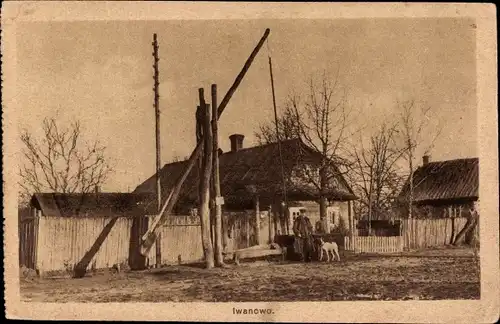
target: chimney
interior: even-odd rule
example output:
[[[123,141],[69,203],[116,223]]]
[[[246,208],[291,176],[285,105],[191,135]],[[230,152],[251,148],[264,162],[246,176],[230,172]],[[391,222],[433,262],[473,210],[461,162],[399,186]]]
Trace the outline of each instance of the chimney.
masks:
[[[243,148],[243,143],[244,135],[238,134],[234,134],[230,136],[229,137],[231,144],[231,152],[235,152],[238,151]]]
[[[424,166],[428,164],[430,160],[430,156],[428,155],[424,155],[423,158],[423,166]]]
[[[94,190],[95,194],[101,193],[100,192],[100,187],[97,185],[96,184]]]

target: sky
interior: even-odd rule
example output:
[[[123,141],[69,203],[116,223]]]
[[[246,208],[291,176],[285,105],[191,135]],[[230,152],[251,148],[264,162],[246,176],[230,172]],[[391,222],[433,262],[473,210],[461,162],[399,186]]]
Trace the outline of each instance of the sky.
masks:
[[[443,129],[430,154],[433,161],[477,156],[476,39],[472,20],[461,18],[377,18],[367,19],[283,19],[279,20],[129,21],[34,22],[24,24],[17,31],[17,79],[18,103],[23,111],[18,125],[40,135],[41,121],[44,117],[57,117],[63,124],[78,119],[83,127],[84,140],[91,141],[97,139],[107,147],[107,154],[116,170],[107,183],[101,187],[103,191],[130,191],[155,172],[155,119],[153,105],[152,33],[158,34],[160,62],[159,62],[162,162],[167,163],[175,157],[189,156],[195,145],[195,112],[198,101],[198,88],[204,87],[208,102],[211,83],[217,84],[219,103],[267,27],[271,30],[268,42],[261,50],[220,119],[219,142],[224,151],[229,150],[229,134],[238,133],[245,134],[244,147],[257,145],[254,133],[260,124],[273,118],[272,99],[267,55],[272,55],[278,113],[282,110],[287,96],[292,93],[305,93],[308,79],[324,74],[338,75],[338,80],[347,93],[348,105],[360,113],[359,123],[367,126],[364,136],[375,130],[382,120],[391,120],[397,117],[397,101],[415,100],[419,106],[432,107],[433,118],[425,132],[431,136],[437,124]]]

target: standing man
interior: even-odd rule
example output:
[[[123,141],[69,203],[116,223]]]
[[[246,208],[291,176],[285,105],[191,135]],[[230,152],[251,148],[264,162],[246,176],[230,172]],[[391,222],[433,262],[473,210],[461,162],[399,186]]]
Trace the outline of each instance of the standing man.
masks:
[[[293,231],[295,236],[295,240],[294,247],[297,252],[301,254],[302,261],[308,262],[312,260],[312,254],[314,249],[313,238],[312,236],[313,232],[313,228],[309,219],[306,215],[306,209],[301,207],[299,216],[294,220]]]

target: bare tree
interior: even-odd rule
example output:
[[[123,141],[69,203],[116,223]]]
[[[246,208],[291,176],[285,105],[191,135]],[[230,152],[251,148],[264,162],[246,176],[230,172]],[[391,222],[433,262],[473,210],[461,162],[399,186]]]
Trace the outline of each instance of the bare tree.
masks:
[[[291,107],[287,105],[282,113],[278,118],[276,123],[278,127],[278,133],[281,141],[297,138],[300,137],[300,132],[298,128],[298,125],[294,111]],[[275,123],[271,123],[267,122],[260,125],[258,130],[254,133],[259,144],[261,145],[278,142],[276,127]]]
[[[348,142],[353,133],[360,130],[349,130],[353,123],[353,110],[348,107],[346,91],[340,85],[338,75],[330,80],[324,73],[320,82],[315,82],[313,78],[310,79],[305,100],[301,100],[300,96],[296,95],[289,96],[284,111],[278,121],[278,132],[281,140],[292,138],[301,138],[305,144],[321,155],[321,160],[315,167],[309,163],[302,163],[303,168],[295,171],[293,177],[302,179],[313,187],[319,195],[320,217],[323,221],[326,217],[328,189],[336,185],[339,176],[345,173],[349,167],[350,161],[346,158],[348,149]],[[256,135],[257,139],[262,143],[276,142],[276,131],[274,123],[261,125]]]
[[[426,107],[422,105],[417,105],[414,100],[410,100],[398,104],[400,111],[400,133],[400,138],[404,152],[403,156],[408,164],[408,170],[409,174],[408,179],[409,187],[409,191],[407,199],[408,207],[408,217],[412,219],[412,215],[414,196],[414,187],[413,178],[415,167],[416,149],[422,149],[426,155],[431,151],[437,138],[441,135],[442,127],[439,125],[429,130],[430,122],[433,117],[431,107]]]
[[[349,175],[353,188],[360,199],[360,212],[364,214],[368,214],[370,220],[374,218],[379,218],[390,212],[393,203],[400,190],[405,179],[402,175],[399,164],[405,152],[404,147],[398,146],[396,139],[398,134],[398,124],[383,122],[379,129],[369,139],[367,146],[361,137],[351,149],[353,163]]]
[[[22,154],[24,161],[20,167],[20,179],[21,195],[26,199],[33,193],[47,191],[65,193],[86,193],[103,184],[113,170],[105,157],[105,147],[96,141],[89,145],[83,145],[81,138],[81,127],[79,122],[72,123],[69,127],[60,129],[55,118],[45,118],[42,123],[43,137],[37,140],[27,129],[21,132],[21,140],[23,144]]]

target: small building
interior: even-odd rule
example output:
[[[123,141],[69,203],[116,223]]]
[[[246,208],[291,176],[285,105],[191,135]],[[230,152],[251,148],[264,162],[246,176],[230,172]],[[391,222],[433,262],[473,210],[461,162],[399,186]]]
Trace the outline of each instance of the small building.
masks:
[[[466,217],[474,203],[479,201],[479,158],[469,158],[430,162],[430,156],[423,156],[423,165],[418,168],[414,173],[413,180],[414,185],[413,196],[413,212],[412,217],[417,218],[431,218]],[[401,209],[401,217],[404,218],[408,217],[408,204],[410,192],[409,180],[403,187],[398,199],[398,204]]]
[[[99,268],[106,268],[124,262],[133,267],[138,263],[145,262],[139,255],[139,240],[141,236],[148,228],[148,215],[154,215],[156,206],[148,202],[153,201],[149,194],[121,193],[108,193],[97,192],[93,193],[35,193],[31,199],[26,213],[19,221],[19,261],[21,266],[42,271],[57,271],[71,268],[83,260],[86,256],[90,257],[90,267]],[[93,249],[94,255],[90,256]]]
[[[319,218],[318,189],[310,182],[304,180],[304,173],[317,174],[318,167],[322,160],[322,155],[306,145],[299,139],[292,139],[281,142],[281,151],[283,163],[283,174],[281,169],[280,146],[275,143],[246,148],[242,147],[244,136],[240,134],[234,134],[229,137],[232,149],[228,152],[219,151],[219,165],[221,193],[224,198],[224,211],[255,210],[257,200],[260,210],[267,211],[271,208],[275,215],[279,213],[285,190],[292,218],[298,214],[300,207],[305,207],[313,225]],[[338,174],[328,181],[326,193],[329,204],[327,211],[330,215],[329,224],[338,224],[341,216],[348,223],[349,215],[352,211],[352,202],[356,197],[345,179],[336,166],[332,165],[333,170]],[[198,189],[199,169],[194,167],[184,182],[175,210],[178,214],[186,214],[198,205]],[[185,169],[188,161],[181,161],[165,164],[161,170],[161,182],[162,192],[168,192]],[[155,193],[157,175],[153,175],[135,189],[134,193]],[[283,178],[285,178],[286,189],[283,188]],[[293,221],[290,218],[289,229]]]

